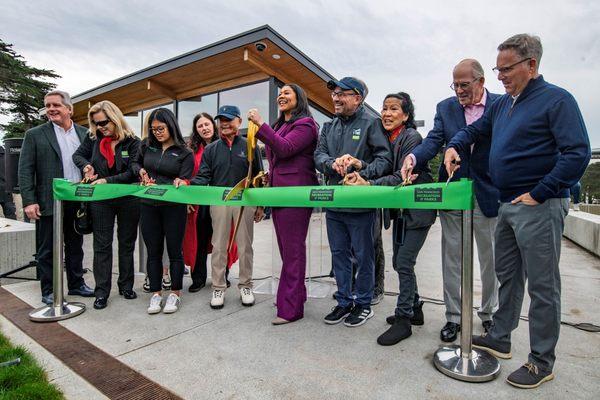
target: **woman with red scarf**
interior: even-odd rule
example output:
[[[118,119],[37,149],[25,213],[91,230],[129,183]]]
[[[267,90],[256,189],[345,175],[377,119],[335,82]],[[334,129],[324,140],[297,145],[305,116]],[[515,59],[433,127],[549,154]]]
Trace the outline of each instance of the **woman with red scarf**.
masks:
[[[120,294],[126,299],[135,299],[137,295],[133,289],[134,279],[133,253],[137,236],[137,230],[140,214],[139,199],[130,196],[120,198],[94,202],[89,205],[93,223],[93,271],[96,284],[94,309],[105,309],[110,294],[112,273],[112,248],[115,217],[117,222],[119,278],[117,282]],[[125,184],[137,181],[137,177],[130,167],[130,161],[137,158],[140,145],[140,141],[126,122],[120,109],[110,101],[101,101],[90,108],[88,112],[90,132],[73,156],[73,161],[83,172],[84,180],[93,184],[118,183]]]
[[[190,206],[188,208],[188,215],[183,246],[183,251],[185,264],[191,266],[192,285],[187,289],[192,293],[200,291],[205,286],[207,277],[207,257],[211,250],[212,223],[209,206]],[[205,147],[215,139],[216,123],[210,114],[204,112],[195,116],[193,120],[192,131],[188,144],[194,155],[194,176],[197,174]],[[226,273],[226,278],[232,264],[237,260],[237,247],[235,243],[228,255],[228,263]]]

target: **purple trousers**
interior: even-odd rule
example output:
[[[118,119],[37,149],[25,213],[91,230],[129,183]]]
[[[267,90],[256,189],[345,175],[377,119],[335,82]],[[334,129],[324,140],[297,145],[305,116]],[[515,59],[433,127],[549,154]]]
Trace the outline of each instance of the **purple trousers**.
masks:
[[[303,318],[304,304],[307,298],[305,285],[306,261],[306,241],[312,208],[273,208],[272,214],[279,250],[282,260],[282,267],[277,296],[277,316],[290,321],[294,321]]]

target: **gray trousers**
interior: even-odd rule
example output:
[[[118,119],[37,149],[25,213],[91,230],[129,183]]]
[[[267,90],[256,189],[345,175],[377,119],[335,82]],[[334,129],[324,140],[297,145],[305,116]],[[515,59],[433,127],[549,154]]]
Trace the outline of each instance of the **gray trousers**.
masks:
[[[442,230],[442,265],[444,296],[444,300],[446,307],[446,321],[460,324],[461,320],[461,222],[461,211],[440,211],[439,213]],[[494,232],[496,228],[497,218],[489,218],[484,215],[475,200],[475,208],[473,214],[473,226],[479,262],[482,287],[482,302],[478,312],[479,318],[483,321],[492,320],[492,315],[498,304],[498,283],[494,267]]]
[[[528,279],[528,293],[531,300],[529,310],[529,330],[531,351],[528,358],[542,370],[551,371],[555,360],[555,347],[559,337],[561,305],[561,285],[559,265],[564,219],[568,212],[569,199],[554,198],[536,206],[517,204],[503,203],[500,208],[495,238],[496,242],[496,271],[500,283],[499,296],[499,307],[494,316],[494,326],[488,335],[497,342],[510,344],[512,332],[518,325],[524,294],[525,283]]]

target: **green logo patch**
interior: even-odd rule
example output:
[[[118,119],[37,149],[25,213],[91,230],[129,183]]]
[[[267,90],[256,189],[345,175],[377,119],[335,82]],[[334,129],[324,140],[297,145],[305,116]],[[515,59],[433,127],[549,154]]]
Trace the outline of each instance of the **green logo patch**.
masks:
[[[332,202],[334,199],[334,190],[336,189],[311,189],[310,194],[310,200],[313,201],[323,201]]]
[[[428,203],[435,202],[437,203],[442,202],[442,188],[415,188],[414,193],[414,202],[426,202]]]
[[[352,139],[355,140],[359,140],[360,138],[361,132],[361,128],[356,128],[358,129],[354,129],[352,133]]]
[[[228,200],[231,201],[238,201],[242,199],[242,196],[243,190],[240,191],[230,199]],[[222,197],[223,202],[229,193],[232,190],[230,189],[225,189],[223,192]]]
[[[92,197],[95,189],[95,187],[91,186],[78,186],[75,191],[75,196],[80,197]]]
[[[154,196],[158,196],[160,197],[164,195],[168,190],[169,189],[155,188],[149,188],[143,193]]]

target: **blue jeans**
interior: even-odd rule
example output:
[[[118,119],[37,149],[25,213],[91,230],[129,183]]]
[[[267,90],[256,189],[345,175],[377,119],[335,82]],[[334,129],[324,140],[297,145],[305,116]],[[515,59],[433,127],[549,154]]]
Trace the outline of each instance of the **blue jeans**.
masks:
[[[375,220],[375,211],[370,211],[359,213],[345,212],[326,210],[328,240],[332,256],[332,262],[336,281],[338,288],[336,299],[340,307],[346,307],[355,304],[365,307],[369,307],[373,296],[374,282],[374,262],[375,258],[373,229]],[[352,249],[358,263],[358,267],[354,291],[356,295],[355,300],[352,294]]]

